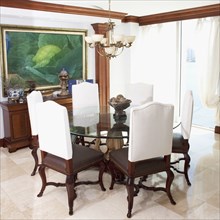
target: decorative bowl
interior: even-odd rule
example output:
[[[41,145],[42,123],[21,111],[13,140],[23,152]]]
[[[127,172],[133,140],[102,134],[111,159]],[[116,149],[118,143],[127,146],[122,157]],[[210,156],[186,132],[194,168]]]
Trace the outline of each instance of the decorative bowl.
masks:
[[[116,97],[111,98],[109,102],[110,106],[114,108],[115,110],[115,115],[117,116],[126,115],[125,111],[124,110],[130,106],[131,100],[125,98],[123,95],[119,94],[120,95],[116,95],[118,96]]]

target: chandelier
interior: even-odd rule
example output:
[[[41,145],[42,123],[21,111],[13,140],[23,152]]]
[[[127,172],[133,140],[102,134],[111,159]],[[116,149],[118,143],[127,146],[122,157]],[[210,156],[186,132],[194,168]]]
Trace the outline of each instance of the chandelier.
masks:
[[[121,54],[125,47],[126,48],[130,48],[135,39],[135,36],[134,36],[114,35],[114,29],[115,23],[111,21],[110,13],[111,9],[111,0],[109,0],[109,19],[107,23],[105,23],[106,25],[106,37],[103,36],[105,35],[99,34],[93,34],[95,35],[85,37],[85,40],[90,48],[95,48],[98,53],[102,56],[104,56],[110,59],[115,57]]]

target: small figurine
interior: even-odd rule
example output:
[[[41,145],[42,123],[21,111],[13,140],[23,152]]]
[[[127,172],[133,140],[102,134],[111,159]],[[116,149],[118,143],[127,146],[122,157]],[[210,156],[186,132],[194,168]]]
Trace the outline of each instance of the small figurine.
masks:
[[[61,91],[59,95],[58,93],[58,96],[67,96],[69,94],[67,88],[69,76],[67,71],[63,68],[59,75],[60,83],[61,87]]]

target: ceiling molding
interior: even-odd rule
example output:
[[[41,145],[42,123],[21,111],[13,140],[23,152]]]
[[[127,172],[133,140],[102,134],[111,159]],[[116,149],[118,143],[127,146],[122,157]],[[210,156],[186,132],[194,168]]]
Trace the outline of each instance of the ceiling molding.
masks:
[[[139,23],[139,17],[138,16],[134,16],[128,15],[129,16],[125,16],[122,20],[122,22],[126,23],[130,22]]]
[[[114,19],[119,19],[121,20],[128,14],[126,13],[112,11],[95,9],[82,7],[72,6],[57,4],[53,4],[49,3],[32,1],[26,0],[1,0],[0,2],[0,6],[7,7],[23,9],[33,10],[50,12],[63,13],[68,14],[81,15],[97,17],[103,17],[107,18],[110,17]]]
[[[181,10],[169,12],[157,14],[144,16],[138,17],[138,22],[140,26],[167,22],[177,21],[191,19],[201,18],[206,17],[219,16],[220,14],[220,4],[215,4],[211,5],[193,8]],[[126,22],[129,22],[129,15],[128,18]],[[125,19],[126,18],[122,19],[125,20]]]
[[[114,19],[119,19],[123,22],[126,23],[130,22],[139,23],[140,26],[160,23],[176,21],[183,20],[199,18],[205,17],[218,16],[220,15],[220,4],[216,4],[198,7],[187,9],[175,11],[156,14],[143,16],[137,17],[139,16],[130,16],[132,15],[126,16],[128,14],[126,13],[104,10],[95,9],[82,7],[56,4],[26,0],[0,0],[0,6],[15,8],[33,10],[59,13],[79,15],[108,18],[109,16]]]

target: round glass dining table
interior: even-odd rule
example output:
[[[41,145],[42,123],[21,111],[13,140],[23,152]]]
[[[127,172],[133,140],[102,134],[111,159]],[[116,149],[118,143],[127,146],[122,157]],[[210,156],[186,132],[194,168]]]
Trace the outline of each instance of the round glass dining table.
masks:
[[[106,139],[106,145],[108,150],[118,149],[122,148],[125,144],[124,142],[128,143],[129,133],[129,110],[125,111],[125,114],[120,116],[116,115],[112,112],[110,112],[109,108],[102,107],[99,112],[95,113],[93,112],[91,113],[88,108],[75,115],[73,111],[69,111],[68,114],[69,114],[70,130],[71,135],[78,137],[83,137],[92,138],[96,139],[96,145],[95,143],[96,149],[100,147],[100,139]]]

